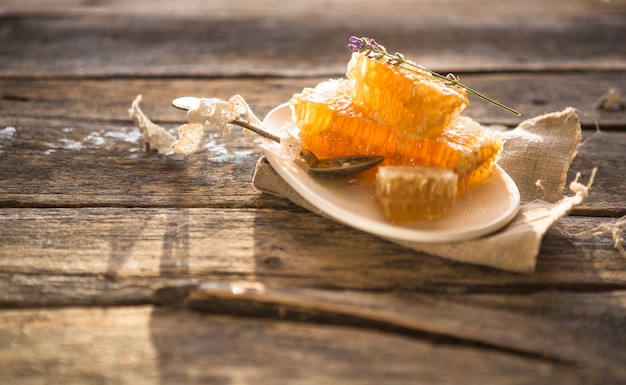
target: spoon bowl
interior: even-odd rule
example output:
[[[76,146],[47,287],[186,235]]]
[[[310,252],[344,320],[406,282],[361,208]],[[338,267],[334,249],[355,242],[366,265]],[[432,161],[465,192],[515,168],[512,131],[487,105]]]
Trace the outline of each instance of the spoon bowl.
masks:
[[[369,155],[357,156],[347,156],[319,159],[310,151],[302,148],[300,156],[306,161],[308,172],[319,176],[330,177],[344,176],[362,172],[374,167],[384,161],[384,156]]]
[[[341,177],[356,174],[372,168],[384,161],[384,156],[374,155],[359,155],[328,158],[319,159],[314,153],[307,149],[302,148],[300,155],[307,165],[307,172],[314,175],[325,177]],[[236,119],[228,123],[245,128],[277,143],[281,143],[281,138],[271,133],[267,129],[252,124],[244,120]],[[172,100],[172,105],[177,108],[184,110],[189,110],[197,108],[200,104],[200,98],[186,96]]]

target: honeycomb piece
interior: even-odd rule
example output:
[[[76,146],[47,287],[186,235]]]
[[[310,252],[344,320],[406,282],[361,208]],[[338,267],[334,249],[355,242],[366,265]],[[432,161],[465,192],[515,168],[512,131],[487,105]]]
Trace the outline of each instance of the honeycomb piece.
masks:
[[[300,93],[293,96],[290,101],[294,121],[300,130],[299,134],[304,147],[308,148],[320,157],[327,157],[353,155],[382,155],[386,157],[382,165],[432,166],[449,168],[458,175],[458,191],[462,192],[471,187],[484,182],[491,176],[502,147],[502,141],[499,135],[491,132],[469,118],[457,116],[438,136],[428,139],[418,139],[402,137],[388,126],[373,118],[364,110],[352,103],[351,86],[350,81],[340,79],[323,82],[314,88],[306,88]]]
[[[369,112],[372,116],[392,128],[399,136],[416,139],[436,136],[470,104],[465,91],[445,84],[439,80],[390,64],[385,61],[371,59],[363,53],[354,53],[348,65],[347,76],[351,81],[351,93],[354,104]]]
[[[456,199],[457,191],[457,175],[448,168],[415,166],[382,166],[377,170],[374,188],[374,198],[384,216],[391,222],[402,223],[424,220],[432,221],[443,217],[453,205]]]

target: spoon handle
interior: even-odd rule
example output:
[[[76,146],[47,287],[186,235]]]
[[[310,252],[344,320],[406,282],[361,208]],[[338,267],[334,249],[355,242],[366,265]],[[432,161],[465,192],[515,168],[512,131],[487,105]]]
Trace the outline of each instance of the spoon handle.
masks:
[[[238,119],[235,119],[229,123],[243,127],[260,135],[267,139],[269,139],[275,142],[280,143],[281,141],[280,137],[272,134],[246,121]]]
[[[260,135],[267,139],[280,143],[281,141],[280,137],[274,135],[259,127],[255,126],[247,121],[239,119],[235,119],[229,123],[243,127]],[[172,105],[177,108],[187,111],[193,109],[198,108],[200,104],[201,98],[189,96],[176,98],[172,101]]]

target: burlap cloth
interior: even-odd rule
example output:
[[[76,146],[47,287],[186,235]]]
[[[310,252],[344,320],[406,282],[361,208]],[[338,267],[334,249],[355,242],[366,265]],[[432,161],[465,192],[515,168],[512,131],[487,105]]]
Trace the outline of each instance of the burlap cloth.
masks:
[[[510,224],[496,233],[473,240],[449,243],[432,243],[391,241],[421,252],[457,261],[491,267],[514,272],[529,273],[534,271],[542,240],[549,227],[565,215],[575,206],[581,203],[587,196],[589,184],[585,186],[575,181],[570,184],[571,193],[564,197],[564,187],[569,166],[576,153],[581,140],[581,128],[574,109],[568,108],[560,112],[546,114],[523,122],[516,128],[502,134],[505,141],[502,156],[498,163],[515,181],[520,191],[521,199],[521,208],[518,214]],[[299,195],[274,171],[265,158],[261,158],[257,164],[252,184],[261,191],[289,199],[296,204],[318,214],[325,215]]]

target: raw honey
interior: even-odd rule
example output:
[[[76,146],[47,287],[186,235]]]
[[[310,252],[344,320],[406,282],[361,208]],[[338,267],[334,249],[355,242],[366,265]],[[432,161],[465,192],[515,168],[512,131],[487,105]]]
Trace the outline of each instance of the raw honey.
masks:
[[[402,166],[382,166],[377,171],[374,188],[374,198],[382,213],[390,221],[400,223],[421,220],[437,220],[446,214],[455,202],[457,193],[457,175],[449,169],[440,167]]]
[[[448,86],[439,80],[424,75],[380,60],[373,60],[363,53],[353,53],[352,57],[347,66],[347,77],[350,81],[351,94],[353,103],[363,109],[398,133],[399,136],[409,138],[427,138],[436,136],[465,109],[469,102],[465,90]]]
[[[408,138],[400,135],[388,125],[373,117],[368,111],[353,103],[351,81],[344,79],[324,81],[314,88],[305,88],[301,93],[294,95],[290,101],[294,120],[300,131],[299,135],[304,146],[321,157],[327,157],[353,155],[382,155],[386,157],[382,165],[431,166],[448,168],[458,175],[458,191],[461,192],[486,180],[491,175],[502,146],[502,141],[498,135],[487,130],[469,118],[465,117],[456,117],[437,136],[430,138]]]

